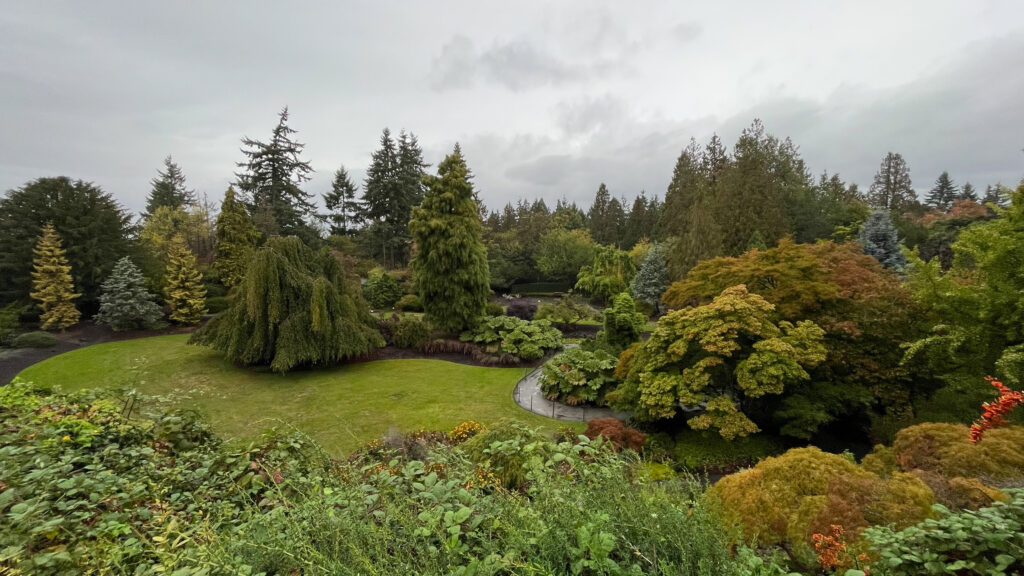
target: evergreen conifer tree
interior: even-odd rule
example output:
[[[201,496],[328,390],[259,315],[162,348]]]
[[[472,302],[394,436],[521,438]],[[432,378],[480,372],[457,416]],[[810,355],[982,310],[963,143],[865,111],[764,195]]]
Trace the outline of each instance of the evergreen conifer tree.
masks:
[[[116,331],[151,328],[162,318],[162,311],[154,301],[154,297],[145,289],[145,280],[142,273],[128,257],[123,257],[115,266],[111,274],[101,287],[100,304],[99,312],[94,318],[96,322],[106,324]]]
[[[188,248],[182,236],[178,235],[173,238],[168,250],[168,264],[166,269],[164,290],[165,300],[170,310],[169,319],[179,324],[190,325],[198,323],[206,311],[205,304],[206,290],[202,283],[202,276],[197,267],[196,258]]]
[[[88,315],[97,309],[100,283],[105,280],[116,261],[130,251],[129,236],[131,217],[110,195],[91,183],[72,180],[66,177],[38,178],[17,189],[9,191],[0,200],[0,304],[27,299],[32,287],[33,252],[44,225],[50,223],[61,238],[71,270],[74,286],[83,294],[77,303],[80,310]]]
[[[229,308],[195,332],[190,342],[208,345],[223,353],[229,361],[247,365],[268,365],[276,372],[286,372],[296,367],[332,365],[342,360],[363,355],[384,344],[366,303],[361,297],[358,284],[346,277],[346,272],[326,247],[316,252],[294,237],[270,239],[254,253],[249,266],[249,271],[237,287]]]
[[[666,260],[664,246],[656,243],[650,249],[631,285],[631,293],[636,300],[645,304],[655,311],[659,311],[661,307],[661,297],[670,284],[668,268]]]
[[[907,164],[901,155],[897,153],[889,152],[884,158],[869,190],[867,198],[869,202],[873,207],[899,213],[917,198],[913,189]]]
[[[948,211],[952,204],[953,200],[957,198],[958,192],[948,173],[944,170],[937,179],[935,185],[930,191],[926,199],[925,203],[938,209],[944,211]]]
[[[226,191],[216,223],[217,248],[214,266],[218,273],[221,281],[225,286],[232,287],[240,283],[245,274],[248,261],[255,247],[260,234],[241,202],[237,202],[233,186]]]
[[[992,204],[999,207],[1007,207],[1009,195],[1005,189],[1001,185],[997,184],[995,185],[988,185],[986,188],[986,192],[982,200],[983,204]]]
[[[57,329],[62,330],[79,322],[80,314],[72,301],[81,295],[75,293],[69,264],[59,236],[52,224],[48,223],[44,226],[34,251],[33,290],[30,295],[33,299],[37,300],[42,311],[40,318],[41,327],[45,330]]]
[[[967,200],[973,202],[978,202],[979,198],[974,186],[970,182],[966,182],[961,189],[958,195],[957,194],[957,199],[963,200]]]
[[[873,257],[881,263],[884,267],[898,271],[903,269],[906,265],[906,259],[902,252],[897,232],[887,211],[881,210],[874,210],[865,222],[860,234],[860,240],[864,253]]]
[[[764,239],[759,230],[755,230],[748,241],[746,248],[746,251],[754,250],[755,249],[763,251],[769,249]]]
[[[171,156],[167,156],[164,161],[164,170],[158,170],[158,176],[151,181],[152,188],[147,198],[146,208],[143,216],[147,218],[154,214],[157,209],[164,206],[174,209],[195,204],[196,200],[194,191],[187,189],[185,176],[178,165],[174,162]]]
[[[296,131],[288,126],[288,108],[286,107],[279,113],[279,120],[268,143],[243,137],[243,150],[246,160],[236,165],[244,171],[236,174],[238,187],[245,196],[249,211],[255,216],[262,213],[264,218],[256,219],[265,226],[261,230],[266,237],[276,234],[299,236],[309,243],[318,236],[305,219],[313,214],[314,206],[311,201],[313,195],[302,190],[300,185],[308,180],[313,170],[307,162],[300,159],[304,145],[293,140],[292,136]]]
[[[438,175],[428,179],[428,190],[421,205],[415,209],[409,227],[418,251],[412,263],[420,298],[427,317],[433,326],[448,333],[456,333],[475,326],[483,316],[489,287],[489,274],[487,253],[482,241],[482,229],[473,195],[470,172],[457,144],[453,151],[438,166]]]
[[[605,184],[601,183],[595,195],[595,198],[588,213],[588,217],[590,224],[590,233],[592,238],[597,242],[601,244],[615,244],[615,223],[611,216],[610,210],[612,198]]]
[[[335,173],[331,191],[324,195],[324,201],[328,212],[326,218],[330,224],[331,234],[340,235],[352,235],[360,222],[361,211],[357,196],[357,189],[350,179],[345,168],[341,166]]]

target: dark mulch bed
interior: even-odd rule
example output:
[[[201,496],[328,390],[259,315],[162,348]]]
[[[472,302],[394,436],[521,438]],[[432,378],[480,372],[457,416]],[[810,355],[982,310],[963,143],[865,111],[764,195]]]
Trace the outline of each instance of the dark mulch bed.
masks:
[[[171,334],[190,333],[195,327],[172,327],[156,330],[143,330],[116,332],[105,326],[97,325],[90,321],[86,321],[62,333],[55,334],[58,341],[56,346],[49,348],[0,349],[0,385],[5,385],[24,369],[32,365],[54,356],[89,345],[100,343]]]

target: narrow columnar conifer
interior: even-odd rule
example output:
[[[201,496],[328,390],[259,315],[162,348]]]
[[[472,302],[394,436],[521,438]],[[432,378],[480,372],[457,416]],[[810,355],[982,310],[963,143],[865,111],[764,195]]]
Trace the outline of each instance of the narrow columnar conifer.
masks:
[[[33,299],[37,300],[43,312],[40,318],[41,327],[45,330],[57,329],[62,330],[76,324],[81,316],[73,301],[81,295],[75,293],[69,264],[59,236],[52,224],[48,223],[44,226],[34,251],[33,290],[30,295]]]
[[[197,268],[196,258],[188,248],[183,237],[178,235],[173,238],[168,251],[168,264],[166,269],[164,293],[167,305],[170,309],[169,319],[180,324],[189,325],[198,323],[206,311],[205,303],[206,290],[202,283],[202,275]]]
[[[243,204],[237,200],[234,188],[230,186],[225,194],[216,223],[217,246],[214,267],[218,272],[221,281],[225,286],[232,287],[240,283],[245,273],[248,260],[255,248],[259,233]]]
[[[433,326],[448,333],[456,333],[474,327],[483,316],[490,282],[487,253],[482,241],[482,229],[470,180],[472,176],[461,153],[461,149],[457,146],[438,166],[438,176],[429,179],[428,190],[421,205],[415,209],[409,227],[418,251],[412,263],[418,290],[427,317]]]

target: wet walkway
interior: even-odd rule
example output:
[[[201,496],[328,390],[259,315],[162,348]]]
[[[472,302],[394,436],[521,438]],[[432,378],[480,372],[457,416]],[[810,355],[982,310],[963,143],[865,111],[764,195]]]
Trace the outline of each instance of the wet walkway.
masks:
[[[536,414],[559,420],[584,422],[596,418],[616,418],[622,420],[629,419],[629,413],[616,412],[607,408],[588,406],[569,406],[559,402],[553,402],[547,399],[542,392],[539,382],[542,368],[538,367],[522,379],[516,386],[513,393],[514,399],[519,406]]]

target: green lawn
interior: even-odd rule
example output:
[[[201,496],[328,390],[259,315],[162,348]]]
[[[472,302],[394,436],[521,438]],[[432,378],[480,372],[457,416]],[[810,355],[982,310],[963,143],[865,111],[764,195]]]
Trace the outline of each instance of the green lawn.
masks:
[[[208,348],[186,345],[188,335],[173,335],[94,345],[57,356],[25,369],[18,377],[41,386],[60,386],[66,390],[91,387],[134,388],[147,395],[163,396],[183,392],[191,395],[176,402],[195,407],[206,414],[216,431],[226,438],[247,439],[274,425],[289,424],[317,439],[334,456],[344,456],[365,443],[386,433],[392,427],[405,431],[419,428],[448,430],[464,420],[475,420],[486,425],[507,417],[529,425],[553,429],[566,424],[529,413],[516,405],[511,397],[514,386],[526,371],[520,368],[485,368],[434,360],[387,360],[282,375],[236,367]]]

